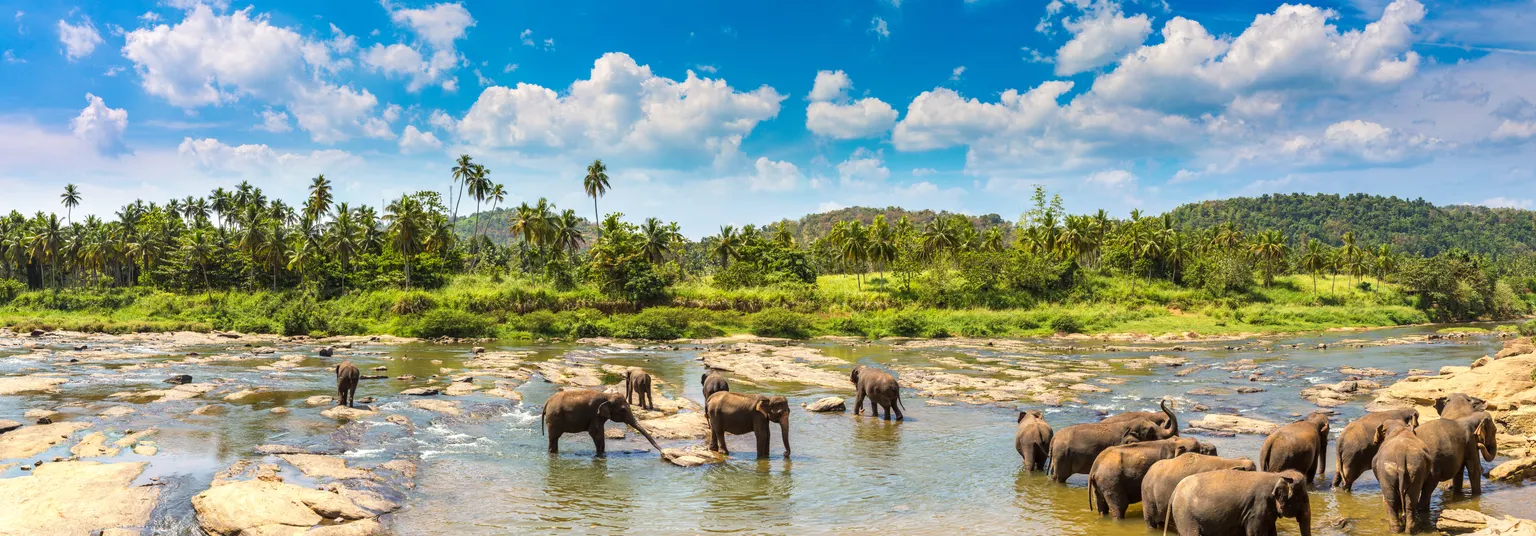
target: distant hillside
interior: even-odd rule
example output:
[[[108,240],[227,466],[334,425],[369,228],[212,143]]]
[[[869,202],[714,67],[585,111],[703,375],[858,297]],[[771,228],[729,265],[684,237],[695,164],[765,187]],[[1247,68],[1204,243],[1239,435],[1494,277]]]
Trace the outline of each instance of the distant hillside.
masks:
[[[1428,256],[1453,248],[1495,256],[1536,250],[1536,212],[1516,209],[1493,209],[1480,206],[1458,205],[1439,207],[1421,199],[1410,200],[1362,194],[1340,195],[1281,194],[1250,198],[1237,198],[1187,204],[1170,211],[1178,226],[1187,229],[1203,229],[1230,222],[1246,232],[1262,229],[1280,229],[1295,244],[1314,238],[1336,246],[1344,232],[1354,231],[1359,242],[1366,244],[1391,243],[1398,251]]]
[[[510,231],[511,221],[516,212],[513,208],[499,208],[495,210],[482,212],[474,215],[461,215],[454,229],[462,240],[474,234],[477,218],[483,218],[480,223],[480,232],[490,238],[492,242],[503,246],[517,242]],[[589,220],[582,218],[580,226],[583,235],[586,239],[586,244],[582,247],[590,246],[596,235],[596,226]]]
[[[888,207],[883,209],[867,207],[850,207],[832,211],[807,215],[795,220],[782,220],[771,225],[786,225],[796,238],[797,243],[807,244],[828,234],[837,222],[858,220],[866,224],[872,223],[876,216],[884,214],[889,223],[895,224],[904,214],[918,230],[925,224],[942,215],[950,215],[950,212],[936,212],[929,210],[910,211],[899,207]],[[995,213],[978,216],[968,216],[979,232],[994,227],[1002,227],[1005,232],[1011,232],[1013,224]]]

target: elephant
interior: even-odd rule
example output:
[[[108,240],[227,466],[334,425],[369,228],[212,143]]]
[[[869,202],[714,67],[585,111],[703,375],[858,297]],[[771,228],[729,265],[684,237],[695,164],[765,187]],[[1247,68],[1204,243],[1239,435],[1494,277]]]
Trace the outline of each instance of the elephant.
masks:
[[[652,380],[650,375],[642,370],[634,368],[625,369],[624,377],[625,383],[625,398],[627,402],[635,403],[638,398],[638,406],[642,409],[655,410],[652,398]]]
[[[904,407],[901,403],[899,383],[892,375],[882,370],[860,365],[854,367],[850,374],[850,381],[855,385],[856,395],[854,406],[854,415],[862,414],[864,400],[868,397],[872,416],[878,416],[884,407],[884,420],[890,420],[893,409],[898,421],[904,420],[903,411]]]
[[[1434,406],[1439,416],[1446,419],[1456,419],[1477,412],[1486,410],[1486,400],[1459,393],[1455,393],[1450,395],[1436,399]]]
[[[1188,452],[1170,459],[1161,460],[1152,464],[1143,477],[1141,483],[1141,500],[1144,519],[1149,529],[1153,529],[1163,526],[1167,509],[1175,488],[1180,481],[1192,475],[1207,472],[1221,470],[1256,471],[1256,464],[1248,458],[1229,459],[1193,452]]]
[[[705,411],[710,430],[707,443],[710,450],[730,455],[725,439],[725,434],[739,435],[753,432],[756,437],[758,458],[768,457],[771,434],[769,423],[778,422],[781,429],[784,454],[787,458],[791,452],[789,430],[789,418],[790,410],[787,398],[780,396],[751,395],[725,391],[714,393],[706,402]]]
[[[1427,501],[1423,499],[1432,493],[1437,483],[1434,479],[1433,460],[1426,444],[1415,432],[1412,427],[1397,420],[1388,420],[1378,426],[1374,433],[1380,443],[1380,448],[1374,457],[1373,470],[1381,486],[1382,497],[1393,533],[1402,533],[1405,528],[1410,532],[1417,532],[1421,527],[1421,521],[1428,517]]]
[[[1305,474],[1290,469],[1279,473],[1235,470],[1217,470],[1193,475],[1183,479],[1175,488],[1165,518],[1165,534],[1170,522],[1181,536],[1222,535],[1272,536],[1276,534],[1276,520],[1281,517],[1297,518],[1300,536],[1311,536],[1311,514]]]
[[[1341,487],[1346,491],[1351,491],[1353,483],[1366,471],[1372,469],[1372,462],[1382,439],[1377,430],[1388,422],[1400,423],[1411,429],[1418,426],[1418,411],[1412,408],[1400,409],[1368,413],[1347,425],[1336,441],[1336,456],[1337,470],[1332,482],[1334,487]]]
[[[1149,419],[1161,426],[1166,424],[1172,414],[1167,407],[1168,401],[1165,399],[1160,402],[1159,406],[1163,410],[1157,412],[1137,411],[1125,412],[1110,416],[1103,419],[1098,422],[1106,424],[1111,424],[1142,419]],[[1174,428],[1174,435],[1180,435],[1176,425]]]
[[[704,399],[707,401],[711,395],[717,392],[724,391],[729,391],[729,385],[726,379],[720,374],[716,372],[710,371],[705,373],[701,377],[701,382]]]
[[[1455,494],[1461,494],[1464,469],[1468,475],[1472,495],[1479,495],[1481,491],[1482,468],[1479,455],[1486,461],[1492,461],[1496,455],[1496,430],[1494,421],[1488,413],[1479,411],[1456,419],[1438,419],[1429,421],[1419,426],[1415,433],[1425,444],[1432,460],[1434,485],[1451,479],[1451,491]],[[1420,498],[1421,510],[1427,511],[1430,498],[1427,494]]]
[[[1164,405],[1168,418],[1162,426],[1149,419],[1140,419],[1109,423],[1090,423],[1071,425],[1054,434],[1051,443],[1049,468],[1050,476],[1059,483],[1063,483],[1074,474],[1089,473],[1095,458],[1107,448],[1118,445],[1153,440],[1165,439],[1175,436],[1178,429],[1177,417]]]
[[[353,364],[350,360],[346,360],[336,366],[335,370],[337,381],[338,397],[337,406],[354,407],[356,389],[360,379],[360,369]]]
[[[1045,470],[1049,455],[1054,431],[1044,419],[1041,411],[1037,410],[1019,411],[1015,436],[1015,446],[1022,459],[1026,471]]]
[[[1088,483],[1089,505],[1092,510],[1096,499],[1098,503],[1097,510],[1100,515],[1108,515],[1117,520],[1124,519],[1126,509],[1132,504],[1142,501],[1142,481],[1150,467],[1157,462],[1191,452],[1214,455],[1215,446],[1188,438],[1177,437],[1168,439],[1141,442],[1107,448],[1097,456],[1089,473]]]
[[[563,434],[587,432],[593,440],[597,457],[605,456],[604,424],[609,421],[624,423],[632,427],[645,437],[658,452],[663,451],[646,429],[638,423],[627,400],[619,393],[608,393],[589,390],[568,390],[555,393],[546,401],[541,414],[541,430],[548,434],[548,453],[558,453],[558,440]]]
[[[1287,469],[1293,469],[1306,475],[1306,481],[1309,486],[1313,484],[1315,474],[1323,477],[1326,467],[1326,449],[1330,430],[1329,415],[1321,411],[1314,411],[1301,421],[1286,425],[1271,433],[1262,444],[1259,463],[1259,467],[1264,471],[1277,473]]]

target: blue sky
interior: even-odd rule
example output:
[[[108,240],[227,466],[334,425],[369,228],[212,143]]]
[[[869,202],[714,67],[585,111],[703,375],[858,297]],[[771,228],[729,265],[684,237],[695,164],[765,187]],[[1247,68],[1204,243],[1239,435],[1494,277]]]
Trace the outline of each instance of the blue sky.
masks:
[[[78,212],[107,214],[136,197],[162,201],[248,180],[276,196],[299,200],[308,179],[322,172],[338,185],[338,200],[372,203],[418,189],[446,189],[452,158],[471,153],[511,192],[510,204],[542,197],[587,213],[578,182],[591,159],[603,158],[614,180],[602,210],[679,220],[690,237],[711,233],[722,224],[763,223],[839,206],[885,205],[1019,216],[1035,184],[1060,193],[1071,211],[1162,211],[1195,200],[1278,192],[1366,192],[1455,203],[1536,208],[1536,0],[1482,2],[1423,0],[1320,2],[905,0],[782,2],[475,2],[164,1],[0,2],[0,111],[0,210],[56,209],[63,182],[77,182],[87,197]]]

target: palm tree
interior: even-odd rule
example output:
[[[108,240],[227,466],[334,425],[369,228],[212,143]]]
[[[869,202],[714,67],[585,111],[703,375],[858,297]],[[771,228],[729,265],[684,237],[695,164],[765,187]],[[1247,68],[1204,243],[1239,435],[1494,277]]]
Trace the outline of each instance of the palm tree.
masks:
[[[867,234],[868,240],[866,248],[866,256],[878,265],[880,279],[884,279],[883,271],[888,264],[896,259],[898,248],[897,240],[894,229],[888,224],[884,214],[879,214],[874,220]]]
[[[475,229],[472,237],[478,238],[480,234],[481,221],[485,217],[480,212],[480,204],[490,197],[492,183],[487,177],[490,171],[482,165],[476,165],[472,173],[467,179],[467,188],[471,198],[476,202],[475,215]]]
[[[733,226],[727,225],[721,227],[720,233],[716,241],[711,250],[711,255],[719,258],[723,269],[728,268],[730,259],[738,257],[741,244],[741,239]]]
[[[597,202],[598,198],[606,194],[610,187],[605,165],[600,160],[595,160],[587,169],[587,174],[583,180],[583,187],[586,194],[594,200],[594,223],[600,219],[598,212]],[[599,230],[599,241],[601,238],[601,230]]]
[[[1285,258],[1289,251],[1282,236],[1278,230],[1268,230],[1258,234],[1249,247],[1249,253],[1260,260],[1263,277],[1263,286],[1267,287],[1271,286],[1278,264]]]
[[[390,237],[390,244],[403,256],[405,265],[405,288],[410,289],[411,263],[412,257],[421,250],[425,229],[420,201],[408,195],[404,195],[388,205],[384,219],[387,223]]]
[[[208,263],[214,248],[208,232],[204,229],[197,229],[191,233],[183,243],[182,250],[189,262],[198,266],[205,284],[205,292],[211,294],[211,285],[208,278]]]
[[[61,203],[67,208],[67,218],[69,225],[72,225],[72,209],[76,207],[81,202],[82,197],[76,185],[72,183],[66,185],[64,191],[61,195]]]
[[[553,219],[552,244],[556,249],[562,249],[573,255],[584,242],[580,228],[580,219],[572,209],[566,209],[558,217]]]
[[[472,162],[472,157],[467,154],[461,154],[461,156],[457,159],[453,168],[451,168],[452,178],[450,186],[449,197],[454,199],[453,192],[453,184],[460,184],[458,200],[452,203],[452,217],[451,222],[456,224],[457,218],[457,210],[465,189],[468,180],[474,175],[477,165]]]
[[[661,223],[659,219],[653,217],[647,219],[641,227],[641,252],[650,263],[657,264],[664,262],[666,254],[670,252],[673,244],[681,238],[677,233],[675,229]]]
[[[1347,231],[1342,235],[1341,240],[1343,244],[1340,252],[1340,268],[1353,271],[1353,267],[1361,261],[1364,253],[1363,250],[1356,245],[1356,238],[1353,231]]]
[[[1381,244],[1377,249],[1374,261],[1376,275],[1378,279],[1378,286],[1384,285],[1384,277],[1388,272],[1395,271],[1397,267],[1397,259],[1389,244]]]
[[[358,227],[352,210],[347,203],[341,203],[336,206],[336,216],[329,225],[326,237],[326,247],[340,261],[342,268],[342,293],[346,293],[346,278],[350,275],[349,268],[349,261],[357,254],[359,245],[358,234]]]
[[[310,195],[306,202],[304,209],[305,217],[312,221],[316,221],[323,215],[329,213],[333,198],[331,182],[321,174],[312,180],[310,187]]]
[[[1325,268],[1328,263],[1328,255],[1321,242],[1314,237],[1306,244],[1304,252],[1299,261],[1301,268],[1309,272],[1312,277],[1314,289],[1314,296],[1317,297],[1317,285],[1316,281],[1317,273]]]

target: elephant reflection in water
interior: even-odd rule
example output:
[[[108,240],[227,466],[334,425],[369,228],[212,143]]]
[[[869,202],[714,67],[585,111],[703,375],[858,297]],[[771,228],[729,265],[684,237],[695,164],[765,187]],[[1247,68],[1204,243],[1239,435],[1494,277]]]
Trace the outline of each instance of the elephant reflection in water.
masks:
[[[776,526],[789,526],[794,523],[795,507],[791,499],[794,493],[793,458],[778,460],[764,458],[732,464],[731,470],[713,470],[702,473],[702,489],[698,492],[704,499],[704,506],[699,512],[702,517],[697,532],[706,532],[714,530],[739,530],[743,527],[750,526],[762,528]]]
[[[573,523],[569,528],[592,530],[600,524],[615,528],[632,526],[631,513],[637,511],[634,507],[640,476],[630,470],[611,467],[608,458],[562,457],[551,457],[545,476],[544,494],[548,507],[538,508],[540,518],[546,521]]]

